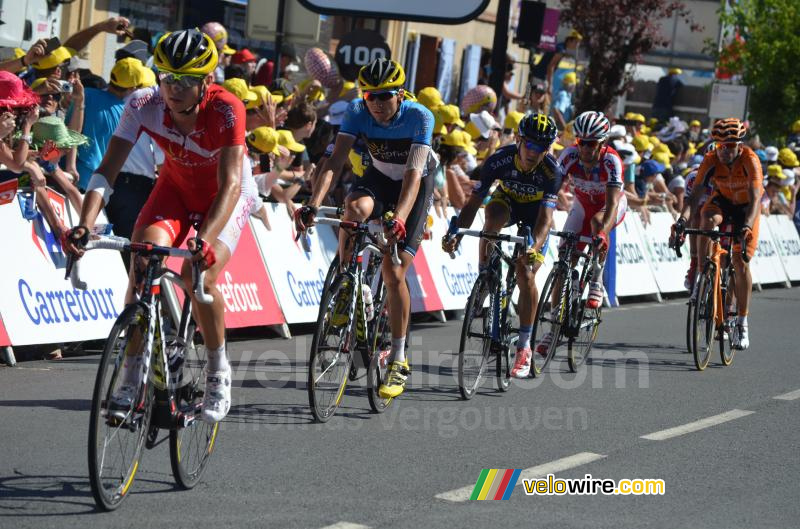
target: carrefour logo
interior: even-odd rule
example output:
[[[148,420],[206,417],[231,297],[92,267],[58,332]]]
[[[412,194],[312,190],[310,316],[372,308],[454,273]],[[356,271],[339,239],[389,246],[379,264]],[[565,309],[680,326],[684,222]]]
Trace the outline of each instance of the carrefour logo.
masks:
[[[442,265],[442,273],[449,293],[453,296],[468,296],[476,279],[478,274],[473,268],[472,263],[467,263],[466,271],[460,272],[455,272],[451,273],[447,266]]]
[[[118,317],[113,300],[113,288],[101,288],[82,291],[74,289],[42,291],[36,290],[24,279],[19,279],[18,284],[18,293],[25,312],[32,323],[36,325],[45,325],[93,320],[112,320]]]
[[[317,269],[318,279],[306,279],[301,277],[297,277],[290,271],[287,272],[287,281],[294,300],[298,306],[303,307],[318,306],[320,303],[320,298],[324,286],[325,278],[325,272],[321,269]]]

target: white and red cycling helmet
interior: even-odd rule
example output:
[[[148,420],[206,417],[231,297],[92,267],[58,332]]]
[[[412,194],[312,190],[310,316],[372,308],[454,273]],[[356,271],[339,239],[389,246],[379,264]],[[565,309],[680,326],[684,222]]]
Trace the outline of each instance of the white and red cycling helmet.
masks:
[[[593,141],[602,141],[607,138],[611,127],[610,122],[606,116],[601,112],[593,111],[587,111],[582,113],[575,119],[573,127],[575,137],[580,140]]]

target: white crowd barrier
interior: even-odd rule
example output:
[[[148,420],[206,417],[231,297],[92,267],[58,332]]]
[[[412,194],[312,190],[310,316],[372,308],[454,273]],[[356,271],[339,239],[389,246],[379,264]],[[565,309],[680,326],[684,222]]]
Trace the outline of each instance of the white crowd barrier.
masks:
[[[112,252],[89,252],[84,259],[82,274],[88,285],[87,291],[75,291],[64,277],[65,256],[40,214],[30,221],[23,218],[18,199],[0,205],[4,247],[10,257],[0,261],[0,346],[77,341],[104,338],[123,307],[127,278],[121,259]],[[326,272],[336,252],[337,238],[330,226],[318,226],[310,237],[311,249],[307,253],[295,238],[292,222],[283,204],[267,204],[271,230],[266,229],[259,219],[251,218],[244,230],[235,254],[217,281],[225,306],[226,327],[233,328],[315,322]],[[683,278],[688,265],[688,243],[681,260],[667,247],[672,217],[666,213],[651,213],[649,225],[643,225],[638,214],[630,211],[616,232],[616,297],[683,292]],[[450,208],[445,219],[434,214],[430,237],[423,240],[408,276],[413,312],[433,312],[463,309],[478,272],[478,239],[465,237],[454,260],[440,250],[441,238],[455,212]],[[777,216],[761,217],[760,245],[751,265],[754,283],[777,284],[800,281],[800,238],[790,218]],[[74,225],[78,216],[61,195],[51,193],[51,201],[67,225]],[[544,265],[537,274],[537,284],[541,288],[557,256],[558,238],[551,238]],[[565,212],[554,212],[555,229],[561,229],[567,216]],[[473,230],[483,227],[482,210],[473,222]]]
[[[127,285],[127,274],[119,256],[108,252],[88,252],[83,260],[81,274],[90,286],[84,291],[73,289],[70,282],[65,279],[66,257],[47,223],[39,212],[31,221],[24,218],[19,205],[21,194],[16,199],[0,207],[0,222],[5,259],[0,259],[0,312],[5,333],[0,331],[0,342],[5,338],[8,343],[0,345],[26,345],[65,342],[102,338],[107,336],[113,323],[124,307],[124,298]],[[63,196],[50,190],[50,201],[66,226],[77,223],[77,215]]]

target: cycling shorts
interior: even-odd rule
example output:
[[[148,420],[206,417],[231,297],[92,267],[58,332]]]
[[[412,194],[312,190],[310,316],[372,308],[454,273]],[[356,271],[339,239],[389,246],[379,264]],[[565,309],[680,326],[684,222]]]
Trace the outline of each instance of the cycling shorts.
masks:
[[[596,205],[585,203],[577,198],[573,203],[563,228],[563,231],[568,232],[577,233],[581,236],[592,237],[592,232],[591,219],[600,212],[605,213],[605,202]],[[623,222],[625,214],[627,210],[627,197],[621,192],[617,208],[616,217],[613,229]]]
[[[138,216],[134,230],[151,226],[157,226],[167,233],[170,239],[170,245],[174,247],[180,246],[189,234],[189,230],[195,222],[202,224],[215,195],[211,197],[207,206],[199,210],[188,206],[184,200],[185,193],[176,187],[174,183],[165,178],[159,178],[147,201]],[[254,201],[252,194],[247,193],[243,190],[235,206],[234,211],[218,237],[220,241],[226,245],[233,255],[242,231],[248,220]]]
[[[544,201],[540,200],[525,202],[519,202],[515,200],[498,186],[492,194],[487,204],[503,204],[509,211],[509,220],[506,225],[506,227],[513,225],[520,224],[528,226],[533,230],[536,224],[541,207],[547,207],[542,205]]]
[[[351,195],[358,194],[369,196],[374,200],[373,210],[369,220],[382,218],[384,213],[395,209],[402,187],[402,180],[394,180],[383,174],[373,166],[369,166],[366,170],[363,177],[357,178],[351,190]],[[398,244],[398,248],[414,256],[422,240],[429,210],[432,205],[433,199],[434,178],[430,175],[423,173],[420,187],[406,222],[406,238],[404,243]]]
[[[732,224],[733,231],[739,231],[744,226],[749,204],[734,204],[716,191],[706,203],[701,210],[704,217],[711,215],[721,215],[724,223],[728,222]],[[753,236],[747,247],[747,253],[749,257],[753,256],[758,244],[760,219],[760,214],[756,214],[752,229]],[[737,241],[734,245],[734,252],[741,252],[741,244]]]

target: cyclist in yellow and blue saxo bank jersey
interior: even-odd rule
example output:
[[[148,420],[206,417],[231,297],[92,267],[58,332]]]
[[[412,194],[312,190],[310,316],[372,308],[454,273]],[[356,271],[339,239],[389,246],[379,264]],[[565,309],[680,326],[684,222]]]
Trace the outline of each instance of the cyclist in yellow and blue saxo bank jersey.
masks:
[[[522,255],[516,263],[518,285],[520,289],[519,305],[518,309],[520,324],[515,362],[511,372],[513,377],[526,378],[530,371],[532,353],[530,343],[534,315],[538,300],[538,293],[535,281],[535,274],[543,263],[554,209],[556,205],[558,192],[562,184],[562,173],[555,158],[548,152],[558,133],[555,121],[543,114],[529,114],[520,121],[516,134],[516,142],[499,149],[486,160],[482,168],[480,181],[476,183],[469,200],[459,215],[458,225],[461,229],[470,227],[476,214],[494,181],[499,183],[485,209],[485,231],[496,232],[507,226],[518,224],[531,228],[534,242],[527,255]],[[481,241],[479,257],[479,266],[482,272],[489,257],[487,250],[488,243]],[[457,247],[460,238],[444,238],[443,251],[453,252]]]
[[[377,59],[359,70],[358,82],[363,96],[349,105],[338,134],[332,154],[321,168],[309,203],[296,211],[295,220],[298,231],[313,225],[317,209],[328,191],[333,175],[339,173],[357,139],[363,140],[372,161],[362,177],[357,179],[345,201],[345,220],[360,221],[379,218],[389,211],[394,213],[394,223],[384,225],[390,243],[397,241],[402,265],[395,267],[390,259],[384,259],[381,272],[387,288],[392,341],[390,363],[386,377],[378,391],[382,398],[398,397],[403,391],[410,371],[405,352],[405,335],[410,315],[410,298],[405,276],[422,239],[428,211],[432,204],[434,177],[428,171],[434,116],[428,109],[418,103],[404,100],[405,73],[398,62],[387,59]],[[348,263],[352,240],[343,228],[339,236],[340,263]],[[335,308],[331,320],[334,325],[346,324],[347,314],[339,314]],[[345,300],[335,307],[348,305]]]

